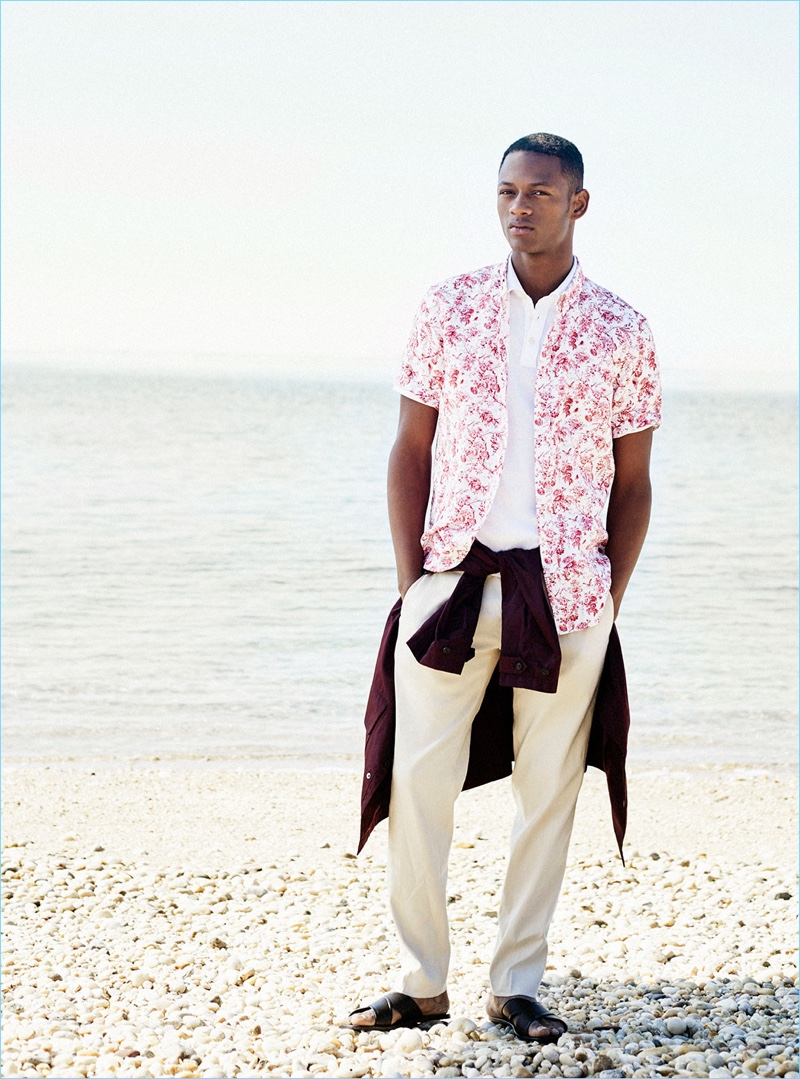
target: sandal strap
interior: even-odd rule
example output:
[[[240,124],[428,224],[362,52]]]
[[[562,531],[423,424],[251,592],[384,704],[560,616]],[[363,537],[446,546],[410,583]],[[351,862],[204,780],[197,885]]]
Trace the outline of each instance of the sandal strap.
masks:
[[[417,1023],[422,1022],[425,1018],[418,1005],[411,997],[399,992],[392,992],[381,997],[368,1006],[351,1013],[351,1016],[366,1011],[371,1008],[375,1016],[375,1026],[386,1027],[392,1025],[393,1011],[397,1011],[403,1021]]]
[[[543,1020],[548,1024],[557,1023],[564,1027],[564,1033],[568,1029],[564,1020],[549,1011],[538,1001],[534,1001],[521,997],[513,997],[504,1004],[500,1013],[513,1024],[515,1032],[521,1037],[527,1038],[530,1026]]]
[[[382,999],[388,1001],[390,1007],[397,1011],[403,1020],[412,1022],[416,1024],[424,1021],[426,1017],[422,1012],[415,1000],[411,997],[400,992],[393,992],[388,994]]]
[[[370,1006],[375,1015],[375,1026],[384,1026],[391,1023],[392,1013],[392,1008],[388,1000],[387,996],[383,996],[372,1003]]]

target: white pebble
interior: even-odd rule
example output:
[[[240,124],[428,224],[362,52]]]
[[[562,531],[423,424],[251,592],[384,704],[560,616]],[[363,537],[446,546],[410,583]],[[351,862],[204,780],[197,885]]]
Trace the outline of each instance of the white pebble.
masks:
[[[422,1032],[416,1028],[410,1028],[402,1031],[394,1046],[395,1051],[402,1054],[410,1054],[423,1048],[424,1042]]]

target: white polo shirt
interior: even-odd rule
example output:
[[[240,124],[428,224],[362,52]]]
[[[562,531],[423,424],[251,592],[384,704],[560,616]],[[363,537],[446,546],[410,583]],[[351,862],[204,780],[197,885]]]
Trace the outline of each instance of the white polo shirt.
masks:
[[[535,305],[520,283],[509,255],[506,272],[506,287],[509,299],[508,381],[507,390],[508,440],[499,486],[489,511],[476,537],[491,550],[530,549],[539,545],[536,511],[536,487],[534,471],[534,415],[536,375],[544,340],[556,316],[556,300],[569,286],[576,272],[576,260],[564,281],[551,293],[542,297]]]

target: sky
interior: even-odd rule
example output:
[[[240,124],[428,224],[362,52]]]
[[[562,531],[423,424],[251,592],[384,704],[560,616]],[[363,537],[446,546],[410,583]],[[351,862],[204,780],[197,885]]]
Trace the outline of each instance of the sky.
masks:
[[[631,302],[652,324],[668,389],[795,390],[797,383],[797,4],[780,0],[623,0],[393,0],[299,2],[218,0],[5,0],[2,4],[2,333],[5,358],[118,368],[145,366],[243,370],[288,366],[330,372],[391,368],[403,351],[419,298],[437,280],[503,259],[508,251],[494,209],[497,169],[505,146],[531,131],[550,131],[575,141],[584,157],[591,208],[576,228],[575,249],[587,275]]]

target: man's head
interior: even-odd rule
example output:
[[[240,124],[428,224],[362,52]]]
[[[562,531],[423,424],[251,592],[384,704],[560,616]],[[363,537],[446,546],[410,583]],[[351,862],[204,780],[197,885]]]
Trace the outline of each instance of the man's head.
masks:
[[[505,151],[501,163],[498,180],[498,211],[504,233],[512,250],[520,255],[543,256],[560,260],[570,258],[572,253],[572,239],[575,221],[584,215],[588,206],[589,194],[583,187],[583,163],[579,150],[567,140],[550,134],[540,133],[520,138]]]
[[[519,138],[506,149],[501,160],[500,169],[510,153],[526,152],[552,156],[559,160],[562,173],[570,183],[572,194],[583,188],[584,167],[581,153],[573,143],[559,136],[547,133],[536,133]]]

